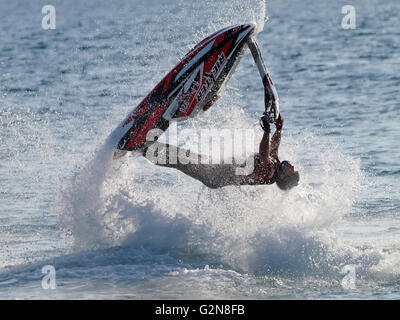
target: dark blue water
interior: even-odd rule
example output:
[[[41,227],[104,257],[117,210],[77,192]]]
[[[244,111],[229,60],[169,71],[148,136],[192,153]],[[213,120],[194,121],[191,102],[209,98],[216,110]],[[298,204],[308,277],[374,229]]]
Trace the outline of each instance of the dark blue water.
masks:
[[[212,298],[358,298],[398,299],[400,228],[399,144],[400,28],[398,1],[353,1],[356,12],[356,29],[346,29],[341,27],[345,2],[285,1],[217,1],[190,2],[124,1],[113,3],[102,1],[58,1],[53,4],[56,10],[56,30],[42,30],[42,1],[12,2],[0,0],[0,235],[0,298]],[[301,173],[301,185],[287,195],[274,187],[232,187],[211,191],[196,181],[170,169],[157,168],[132,154],[117,163],[108,161],[107,136],[196,42],[224,26],[249,22],[256,23],[260,31],[257,37],[264,59],[278,90],[285,124],[281,155],[293,161]],[[177,128],[237,128],[258,130],[258,119],[263,109],[263,94],[260,79],[251,57],[248,53],[241,62],[222,97],[208,113]],[[42,289],[42,266],[54,265],[57,276],[57,290]],[[342,284],[344,266],[354,266],[356,287],[350,289]]]

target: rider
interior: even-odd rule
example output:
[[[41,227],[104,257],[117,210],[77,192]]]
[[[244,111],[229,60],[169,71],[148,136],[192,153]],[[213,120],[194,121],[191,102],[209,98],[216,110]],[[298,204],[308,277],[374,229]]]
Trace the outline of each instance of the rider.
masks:
[[[275,182],[280,189],[286,190],[298,185],[299,179],[299,175],[298,171],[295,171],[294,166],[287,160],[280,162],[278,155],[278,151],[281,139],[281,133],[283,126],[283,119],[280,113],[276,124],[275,122],[276,130],[270,141],[269,142],[270,128],[269,119],[268,115],[264,113],[260,120],[260,124],[265,133],[260,143],[259,155],[255,155],[255,167],[254,172],[255,180],[261,184],[271,184]]]
[[[254,171],[248,175],[240,175],[236,174],[236,169],[241,166],[234,164],[203,164],[208,162],[201,159],[205,156],[198,155],[190,151],[171,145],[156,142],[143,150],[143,155],[155,164],[161,166],[169,167],[177,169],[194,178],[211,188],[218,188],[230,185],[259,185],[276,183],[279,188],[283,190],[287,190],[297,185],[299,181],[299,174],[288,161],[280,161],[278,157],[278,150],[280,145],[283,123],[283,119],[280,114],[275,124],[276,130],[270,141],[270,123],[268,114],[264,113],[260,120],[260,124],[264,132],[259,148],[259,153],[254,155]],[[177,161],[170,161],[170,155],[177,155],[180,154],[185,154],[186,158],[195,161],[184,161],[184,164],[178,157]],[[157,161],[161,158],[166,161]]]

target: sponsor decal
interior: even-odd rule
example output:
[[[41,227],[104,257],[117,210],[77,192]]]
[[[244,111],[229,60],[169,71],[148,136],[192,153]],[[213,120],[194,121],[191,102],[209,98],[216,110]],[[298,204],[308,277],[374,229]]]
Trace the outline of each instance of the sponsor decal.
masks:
[[[195,93],[196,93],[200,86],[199,82],[195,80],[193,80],[190,85],[190,87],[186,90],[183,88],[179,97],[180,106],[179,109],[180,112],[185,113],[187,112],[190,105],[191,99]],[[200,73],[199,75],[195,77],[200,79]]]
[[[205,80],[205,81],[199,92],[196,97],[198,103],[199,102],[204,98],[204,95],[213,84],[214,84],[222,69],[222,67],[226,59],[226,58],[223,52],[222,52],[215,63],[210,72],[205,72],[204,76]]]

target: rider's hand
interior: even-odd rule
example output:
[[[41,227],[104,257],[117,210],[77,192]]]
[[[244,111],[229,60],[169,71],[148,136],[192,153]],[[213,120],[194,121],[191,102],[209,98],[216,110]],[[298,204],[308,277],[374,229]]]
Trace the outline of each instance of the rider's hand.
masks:
[[[270,118],[268,114],[264,112],[263,116],[260,119],[260,125],[264,131],[265,132],[269,133],[270,131]]]
[[[283,126],[284,119],[282,117],[280,113],[277,120],[275,123],[276,128],[277,130],[281,130]]]

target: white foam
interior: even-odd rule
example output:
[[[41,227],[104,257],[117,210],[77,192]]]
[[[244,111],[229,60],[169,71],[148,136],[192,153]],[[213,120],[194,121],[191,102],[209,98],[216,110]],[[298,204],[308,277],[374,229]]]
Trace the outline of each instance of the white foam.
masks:
[[[156,167],[143,158],[133,154],[118,161],[111,161],[112,153],[108,142],[96,152],[93,159],[73,178],[70,187],[64,191],[60,203],[63,227],[72,233],[74,241],[73,250],[89,250],[119,245],[149,249],[158,252],[168,252],[179,258],[200,259],[207,263],[223,264],[241,272],[254,273],[287,270],[309,272],[316,272],[321,268],[334,268],[345,261],[347,247],[339,246],[334,227],[343,216],[349,213],[356,197],[361,175],[358,161],[346,155],[334,144],[320,141],[310,133],[300,133],[295,136],[285,130],[281,150],[281,159],[290,159],[300,172],[301,184],[289,192],[283,192],[275,186],[235,186],[214,190],[209,189],[197,181],[173,169]],[[252,126],[246,114],[240,112],[237,106],[229,107],[223,98],[214,111],[221,117],[216,121],[211,112],[185,124],[193,127],[202,126],[215,127],[221,123],[244,128]],[[219,107],[229,112],[219,113]]]

